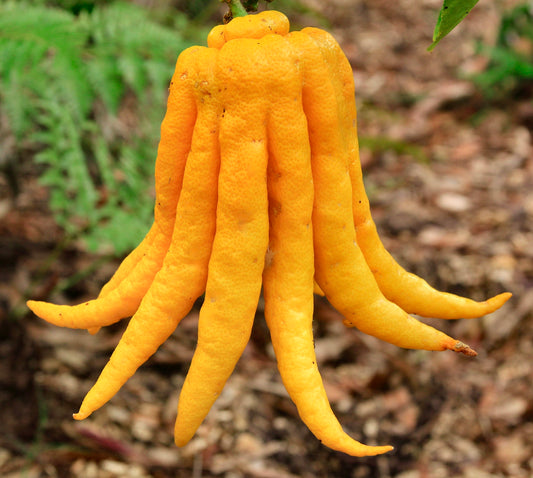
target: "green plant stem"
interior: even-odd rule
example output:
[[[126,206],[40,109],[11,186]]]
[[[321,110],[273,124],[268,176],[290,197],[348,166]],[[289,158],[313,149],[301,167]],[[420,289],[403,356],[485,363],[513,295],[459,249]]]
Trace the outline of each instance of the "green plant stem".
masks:
[[[248,15],[246,10],[243,6],[240,0],[226,0],[229,6],[232,17],[240,17]]]
[[[249,12],[253,12],[257,11],[258,5],[259,0],[245,0],[244,2],[244,6],[248,13]],[[264,0],[267,1],[268,3],[268,0]]]

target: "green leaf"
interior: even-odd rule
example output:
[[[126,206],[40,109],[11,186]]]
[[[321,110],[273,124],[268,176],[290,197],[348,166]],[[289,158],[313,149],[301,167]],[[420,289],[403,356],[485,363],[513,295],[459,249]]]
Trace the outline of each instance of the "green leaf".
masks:
[[[454,29],[466,16],[476,4],[479,0],[444,0],[433,34],[433,43],[428,47],[428,51],[431,51],[436,46],[438,42]]]

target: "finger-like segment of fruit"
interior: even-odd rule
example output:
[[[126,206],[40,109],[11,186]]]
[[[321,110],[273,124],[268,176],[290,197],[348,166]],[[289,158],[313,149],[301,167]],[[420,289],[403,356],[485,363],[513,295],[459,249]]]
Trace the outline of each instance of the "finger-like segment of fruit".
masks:
[[[138,308],[140,303],[150,286],[156,273],[160,269],[170,242],[171,237],[160,233],[154,238],[154,242],[149,252],[135,267],[131,274],[114,289],[107,293],[104,297],[91,300],[74,306],[60,305],[39,301],[28,300],[27,306],[39,317],[57,326],[86,329],[110,325],[126,317],[132,316]]]
[[[126,279],[135,267],[149,251],[158,230],[154,222],[149,231],[139,245],[125,257],[113,275],[100,291],[98,298],[102,298],[109,294],[114,289],[125,279]]]
[[[294,67],[286,70],[285,76],[289,85],[285,95],[273,104],[268,123],[268,149],[269,153],[268,184],[269,216],[270,220],[268,261],[263,274],[263,283],[265,302],[265,315],[282,380],[302,419],[317,438],[328,447],[355,456],[374,455],[390,449],[389,447],[370,447],[355,441],[344,432],[330,406],[317,365],[314,350],[312,323],[313,317],[313,291],[314,275],[313,242],[311,221],[314,191],[310,162],[310,151],[306,119],[303,109],[301,95],[301,81],[297,66],[298,58],[296,51],[290,57]]]
[[[485,301],[479,302],[452,294],[439,291],[430,286],[425,280],[403,269],[386,250],[381,241],[371,214],[369,201],[365,191],[359,156],[356,121],[356,108],[354,90],[353,73],[349,63],[341,48],[329,33],[315,28],[303,29],[322,45],[337,90],[346,111],[341,117],[341,128],[345,137],[349,138],[351,159],[350,172],[353,192],[352,205],[358,243],[370,267],[383,294],[407,312],[423,316],[447,319],[474,318],[493,312],[499,308],[511,297],[511,293],[503,293]]]
[[[304,108],[308,119],[312,158],[312,167],[315,192],[313,218],[315,265],[315,277],[318,284],[334,307],[345,316],[347,325],[354,326],[363,332],[404,348],[435,350],[453,349],[457,341],[410,316],[383,296],[357,243],[351,209],[352,199],[352,189],[349,171],[350,157],[347,153],[349,145],[339,125],[344,113],[344,106],[332,79],[333,75],[328,66],[330,43],[315,42],[319,47],[319,55],[312,51],[303,56],[306,62],[312,62],[313,67],[306,69],[306,81],[304,89]]]
[[[180,395],[175,430],[175,443],[182,447],[189,441],[219,395],[232,372],[249,339],[261,288],[263,270],[268,243],[268,206],[266,176],[268,159],[266,122],[268,107],[275,95],[283,95],[283,71],[276,55],[283,39],[276,35],[270,35],[262,39],[240,39],[226,43],[220,51],[216,77],[224,87],[221,96],[225,109],[220,128],[221,163],[215,237],[209,267],[205,298],[200,313],[197,347]]]
[[[154,240],[155,235],[159,232],[157,226],[153,223],[148,233],[142,241],[121,263],[119,267],[107,283],[102,287],[97,299],[101,299],[108,295],[111,291],[117,288],[122,281],[128,277],[135,267],[149,252]],[[93,335],[99,331],[101,327],[89,327],[88,330]]]
[[[277,11],[268,10],[262,12],[241,17],[236,17],[228,24],[214,27],[208,35],[208,46],[214,48],[220,49],[224,44],[232,40],[245,38],[250,39],[259,39],[269,34],[275,34],[283,36],[289,32],[289,20],[285,15]]]
[[[380,240],[375,224],[368,213],[368,219],[363,222],[357,223],[357,235],[359,244],[365,255],[365,259],[371,268],[380,288],[386,297],[397,304],[406,311],[420,316],[447,319],[476,318],[493,312],[501,307],[512,296],[508,292],[500,294],[485,301],[477,302],[471,299],[436,290],[423,279],[403,269],[385,248]],[[354,190],[360,191],[362,182],[358,168],[354,168],[352,173]],[[354,202],[364,201],[359,193],[354,193]]]
[[[127,258],[124,267],[121,266],[99,298],[73,306],[51,304],[46,302],[28,301],[27,305],[36,315],[56,325],[75,328],[93,328],[112,324],[123,318],[133,315],[151,284],[154,277],[160,268],[170,243],[176,214],[176,208],[181,190],[185,165],[190,149],[197,113],[194,89],[196,81],[192,69],[199,47],[191,47],[180,55],[171,84],[167,112],[161,128],[161,137],[156,164],[156,200],[154,224],[137,252]]]
[[[86,396],[75,419],[83,419],[107,402],[168,337],[205,289],[207,277],[207,271],[215,230],[215,220],[217,201],[217,186],[220,162],[218,137],[222,106],[216,93],[219,87],[213,76],[213,67],[218,51],[205,48],[196,52],[197,64],[191,74],[196,85],[195,90],[198,112],[191,148],[184,173],[183,186],[177,207],[172,241],[161,267],[117,347],[96,383]]]
[[[197,112],[190,77],[190,64],[194,59],[196,47],[192,47],[181,54],[178,58],[169,89],[169,94],[167,102],[167,110],[161,126],[161,136],[155,165],[156,191],[156,201],[154,211],[155,221],[147,235],[139,245],[126,257],[110,280],[101,290],[99,297],[103,297],[129,275],[139,261],[149,253],[155,235],[162,232],[171,235],[175,217],[175,211],[181,190],[186,159],[191,146],[192,129],[196,121]]]

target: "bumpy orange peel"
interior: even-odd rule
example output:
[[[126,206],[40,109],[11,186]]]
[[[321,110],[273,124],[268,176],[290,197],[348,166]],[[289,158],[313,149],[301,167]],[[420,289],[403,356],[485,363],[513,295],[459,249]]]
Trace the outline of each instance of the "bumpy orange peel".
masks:
[[[420,278],[403,270],[385,250],[377,233],[363,185],[358,149],[353,74],[348,61],[332,35],[313,27],[289,33],[289,20],[277,11],[269,11],[235,19],[210,31],[207,47],[195,46],[180,54],[171,83],[156,164],[156,199],[154,224],[141,244],[127,257],[96,299],[73,307],[29,300],[28,305],[41,318],[60,326],[89,329],[92,333],[125,317],[133,316],[118,346],[74,417],[81,420],[106,403],[172,333],[198,297],[205,293],[199,319],[198,344],[180,396],[175,431],[176,445],[186,445],[216,400],[248,342],[260,293],[264,288],[265,314],[282,379],[305,424],[327,446],[354,456],[376,455],[391,450],[391,446],[368,446],[355,441],[343,431],[330,406],[318,370],[313,345],[313,291],[322,293],[345,318],[345,324],[398,346],[412,349],[447,350],[476,355],[470,347],[415,319],[408,313],[441,318],[473,318],[495,311],[511,296],[506,292],[482,303],[435,290]]]

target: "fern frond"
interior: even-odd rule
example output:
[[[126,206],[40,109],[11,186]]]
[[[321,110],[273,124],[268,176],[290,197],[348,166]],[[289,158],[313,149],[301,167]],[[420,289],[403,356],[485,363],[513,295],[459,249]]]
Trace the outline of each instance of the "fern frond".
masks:
[[[50,207],[58,223],[74,237],[82,232],[91,248],[110,242],[118,254],[136,245],[146,230],[152,216],[152,202],[145,199],[152,189],[152,175],[160,122],[163,115],[168,86],[177,57],[181,50],[199,41],[187,39],[182,31],[166,27],[152,20],[145,9],[129,3],[113,2],[76,15],[68,11],[20,1],[8,0],[0,3],[0,113],[5,114],[20,147],[27,144],[38,151],[33,158],[42,170],[40,181],[50,189]],[[124,100],[127,94],[135,97],[139,115],[134,128],[107,128],[108,124],[120,124]],[[186,17],[177,14],[175,24],[187,25]]]
[[[144,9],[129,3],[116,2],[83,17],[83,22],[90,32],[92,43],[90,53],[94,63],[91,67],[90,74],[93,85],[109,108],[116,108],[118,97],[124,92],[115,86],[117,82],[130,89],[142,100],[148,85],[158,89],[165,88],[172,74],[177,54],[193,43],[183,39],[180,34],[155,23],[148,18]],[[112,86],[111,90],[104,91],[103,85],[108,82]],[[153,79],[158,79],[156,84]]]
[[[80,77],[83,68],[80,58],[80,50],[86,39],[85,34],[76,29],[72,15],[57,9],[37,7],[31,8],[19,5],[17,9],[12,1],[0,7],[0,48],[2,52],[0,63],[0,74],[2,81],[1,98],[10,105],[6,111],[14,132],[18,138],[34,126],[32,117],[35,113],[34,101],[41,96],[43,92],[52,88],[56,89],[57,101],[62,102],[71,109],[71,113],[78,121],[85,116],[92,102],[88,91]],[[15,97],[19,103],[18,107],[10,101],[9,97],[18,92]]]

